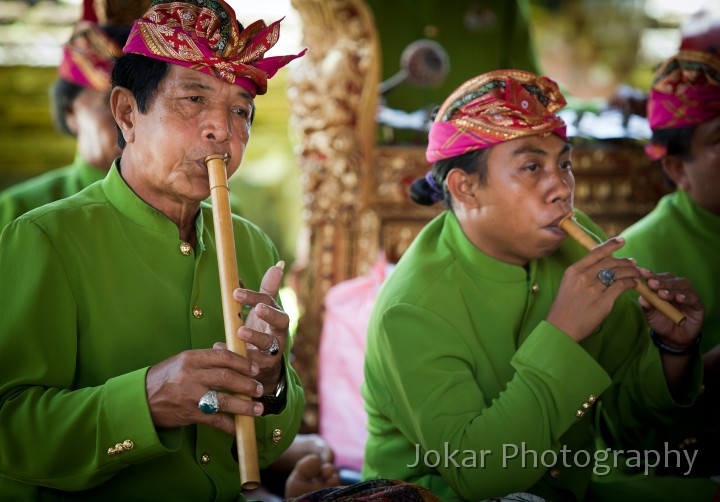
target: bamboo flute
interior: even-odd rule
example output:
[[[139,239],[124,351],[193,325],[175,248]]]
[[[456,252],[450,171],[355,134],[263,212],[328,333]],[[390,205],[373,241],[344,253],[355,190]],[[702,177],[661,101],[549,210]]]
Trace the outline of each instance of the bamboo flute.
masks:
[[[686,316],[670,303],[662,299],[642,281],[638,279],[636,282],[635,291],[648,301],[652,306],[673,321],[678,327],[684,323]],[[560,221],[559,225],[565,232],[587,250],[591,250],[599,244],[574,220],[574,214],[571,212]]]
[[[239,284],[239,280],[229,197],[229,191],[226,168],[226,155],[217,154],[206,157],[205,161],[208,171],[210,185],[214,227],[216,240],[226,344],[229,350],[242,356],[247,354],[245,343],[237,337],[237,330],[243,326],[241,307],[233,298],[232,294]],[[235,415],[236,437],[240,477],[242,488],[249,490],[257,488],[260,484],[260,480],[254,418],[251,416]],[[250,400],[249,396],[238,396],[244,399]]]

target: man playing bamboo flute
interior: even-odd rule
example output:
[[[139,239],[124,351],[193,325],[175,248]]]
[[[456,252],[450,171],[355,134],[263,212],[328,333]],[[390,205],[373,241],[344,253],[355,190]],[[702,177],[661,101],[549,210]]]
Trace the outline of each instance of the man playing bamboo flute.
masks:
[[[228,156],[227,171],[231,176],[241,163],[250,132],[256,94],[266,93],[267,79],[296,56],[262,57],[279,37],[279,21],[267,26],[260,20],[243,29],[231,8],[221,0],[156,1],[134,27],[112,73],[111,108],[118,127],[122,156],[114,162],[107,177],[78,194],[31,211],[9,224],[0,235],[0,297],[5,309],[0,326],[0,500],[243,500],[235,450],[234,414],[254,417],[259,465],[264,468],[288,447],[300,426],[304,403],[302,387],[289,362],[288,317],[276,300],[284,268],[272,243],[256,226],[236,216],[232,219],[240,283],[233,300],[252,308],[236,335],[248,345],[247,358],[226,350],[213,218],[210,206],[202,202],[211,194],[204,159],[212,154]]]
[[[720,54],[693,50],[683,50],[666,60],[658,69],[648,97],[648,119],[654,135],[646,150],[651,159],[657,160],[666,178],[676,190],[663,198],[652,212],[622,233],[628,243],[622,251],[636,258],[643,266],[657,272],[670,272],[687,277],[698,292],[706,310],[701,348],[705,373],[703,394],[681,426],[662,431],[658,439],[684,444],[688,450],[698,451],[699,458],[693,473],[700,476],[720,475],[720,415],[717,404],[720,394],[720,261],[718,257],[720,246]]]
[[[363,467],[363,478],[385,477],[413,482],[431,488],[443,501],[482,500],[522,492],[520,500],[586,500],[594,497],[594,479],[613,458],[595,450],[596,435],[603,433],[604,415],[615,417],[621,423],[671,423],[694,400],[700,388],[701,369],[697,347],[704,306],[686,280],[674,276],[659,277],[637,267],[633,259],[612,257],[624,244],[623,238],[606,239],[601,230],[578,210],[577,220],[606,241],[588,252],[565,233],[558,223],[573,210],[574,181],[570,146],[563,121],[556,114],[566,103],[554,81],[519,70],[500,70],[474,77],[455,90],[440,108],[430,130],[427,158],[433,169],[413,183],[411,194],[415,201],[427,205],[442,201],[447,209],[423,229],[382,286],[369,322],[363,391],[369,431]],[[649,279],[649,287],[688,316],[680,327],[646,303],[625,293],[641,278]],[[660,351],[651,337],[687,351],[679,357]]]

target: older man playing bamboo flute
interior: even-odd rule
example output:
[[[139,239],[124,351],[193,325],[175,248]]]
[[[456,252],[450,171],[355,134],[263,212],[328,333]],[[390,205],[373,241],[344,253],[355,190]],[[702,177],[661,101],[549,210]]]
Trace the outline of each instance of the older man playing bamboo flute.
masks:
[[[233,175],[242,161],[255,108],[255,95],[266,93],[267,79],[296,56],[262,57],[279,37],[279,21],[267,26],[260,20],[243,29],[231,8],[221,1],[192,0],[173,2],[157,0],[135,25],[112,74],[111,106],[118,128],[122,156],[114,162],[106,178],[74,196],[28,212],[7,226],[0,236],[0,297],[5,309],[0,326],[0,500],[242,500],[236,453],[234,415],[253,416],[259,466],[268,465],[289,446],[299,427],[304,403],[301,385],[289,362],[288,317],[276,300],[284,266],[272,243],[256,226],[236,216],[231,217],[240,283],[233,293],[235,302],[251,308],[235,336],[247,345],[246,357],[226,349],[213,216],[210,206],[202,202],[211,194],[205,160],[210,154],[228,158],[226,174]]]

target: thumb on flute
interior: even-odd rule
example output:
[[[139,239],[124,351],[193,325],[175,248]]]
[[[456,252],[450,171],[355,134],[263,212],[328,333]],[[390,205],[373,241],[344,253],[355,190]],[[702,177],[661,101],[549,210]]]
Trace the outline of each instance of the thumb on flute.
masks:
[[[276,265],[269,268],[266,272],[261,282],[259,292],[266,294],[273,298],[277,297],[282,281],[284,270],[285,262],[281,260]]]

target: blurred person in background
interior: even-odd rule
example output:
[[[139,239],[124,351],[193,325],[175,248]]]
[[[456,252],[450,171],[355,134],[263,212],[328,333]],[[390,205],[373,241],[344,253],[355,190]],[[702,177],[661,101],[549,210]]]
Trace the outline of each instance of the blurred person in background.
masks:
[[[82,20],[74,27],[71,39],[63,46],[63,58],[58,70],[58,77],[51,88],[51,97],[53,121],[58,130],[77,139],[75,157],[71,165],[55,169],[10,187],[0,193],[0,230],[12,220],[30,210],[56,200],[73,195],[106,175],[114,160],[121,152],[118,146],[115,122],[110,109],[110,74],[114,57],[119,56],[130,32],[130,25],[98,24],[92,21]]]

